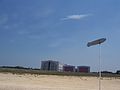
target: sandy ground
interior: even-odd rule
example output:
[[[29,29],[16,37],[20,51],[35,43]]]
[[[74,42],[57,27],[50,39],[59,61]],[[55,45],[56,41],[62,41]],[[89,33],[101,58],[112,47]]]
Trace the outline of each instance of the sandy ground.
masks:
[[[61,76],[45,75],[26,75],[28,74],[22,75],[11,74],[7,73],[9,74],[0,73],[0,90],[98,90],[98,78],[94,77],[83,77],[67,76]],[[112,78],[106,78],[102,79],[102,90],[120,90],[120,79]]]

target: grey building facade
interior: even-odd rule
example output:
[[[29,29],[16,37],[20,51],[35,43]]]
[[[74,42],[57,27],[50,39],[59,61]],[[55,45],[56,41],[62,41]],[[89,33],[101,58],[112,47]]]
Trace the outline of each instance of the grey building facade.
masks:
[[[41,70],[52,71],[58,71],[59,69],[59,62],[57,61],[48,60],[46,61],[41,61]]]

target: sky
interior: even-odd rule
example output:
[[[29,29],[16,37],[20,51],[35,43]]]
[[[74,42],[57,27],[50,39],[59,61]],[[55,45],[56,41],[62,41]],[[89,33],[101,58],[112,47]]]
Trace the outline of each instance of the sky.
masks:
[[[115,72],[115,71],[120,69],[120,41],[119,43],[120,35],[120,0],[0,0],[0,66],[18,66],[23,66],[27,67],[40,68],[41,61],[46,60],[54,60],[64,64],[68,64],[78,66],[90,66],[92,71],[98,71],[99,51],[99,47],[98,45],[90,47],[87,47],[87,42],[101,38],[106,38],[106,42],[101,45],[101,69],[105,71],[111,71]]]

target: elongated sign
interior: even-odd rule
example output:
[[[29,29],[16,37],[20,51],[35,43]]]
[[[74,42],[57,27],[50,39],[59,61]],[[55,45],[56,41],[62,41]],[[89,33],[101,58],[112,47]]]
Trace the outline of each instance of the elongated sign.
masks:
[[[88,42],[87,46],[89,47],[95,45],[100,44],[106,41],[106,38],[100,38],[102,39],[93,40],[95,41]]]

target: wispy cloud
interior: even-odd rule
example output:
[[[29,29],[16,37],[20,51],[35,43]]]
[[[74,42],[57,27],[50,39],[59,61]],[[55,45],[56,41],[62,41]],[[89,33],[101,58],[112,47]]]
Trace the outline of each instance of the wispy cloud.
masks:
[[[19,34],[17,35],[19,35],[27,37],[29,39],[40,39],[42,37],[38,34],[33,34],[35,33],[30,31],[24,30],[16,32]]]
[[[31,39],[41,39],[41,37],[37,35],[29,35],[28,38]]]
[[[38,10],[34,11],[33,15],[34,17],[35,18],[37,19],[44,18],[48,17],[54,13],[54,10],[50,8],[45,8],[41,10],[40,9],[36,9]]]
[[[79,20],[86,17],[90,16],[92,14],[83,14],[79,15],[73,15],[65,16],[67,17],[60,19],[63,20]]]
[[[0,26],[2,24],[6,24],[8,20],[8,17],[5,13],[4,15],[0,15]]]
[[[50,44],[49,43],[49,47],[53,48],[58,47],[62,45],[63,41],[57,41],[55,42],[54,42]]]
[[[14,43],[16,41],[12,39],[8,41],[10,41],[10,43]]]
[[[54,48],[61,47],[66,45],[70,43],[73,43],[75,41],[71,38],[60,38],[62,39],[58,39],[49,44],[49,47]]]
[[[20,35],[25,35],[31,33],[25,30],[22,31],[21,31],[16,32]]]

